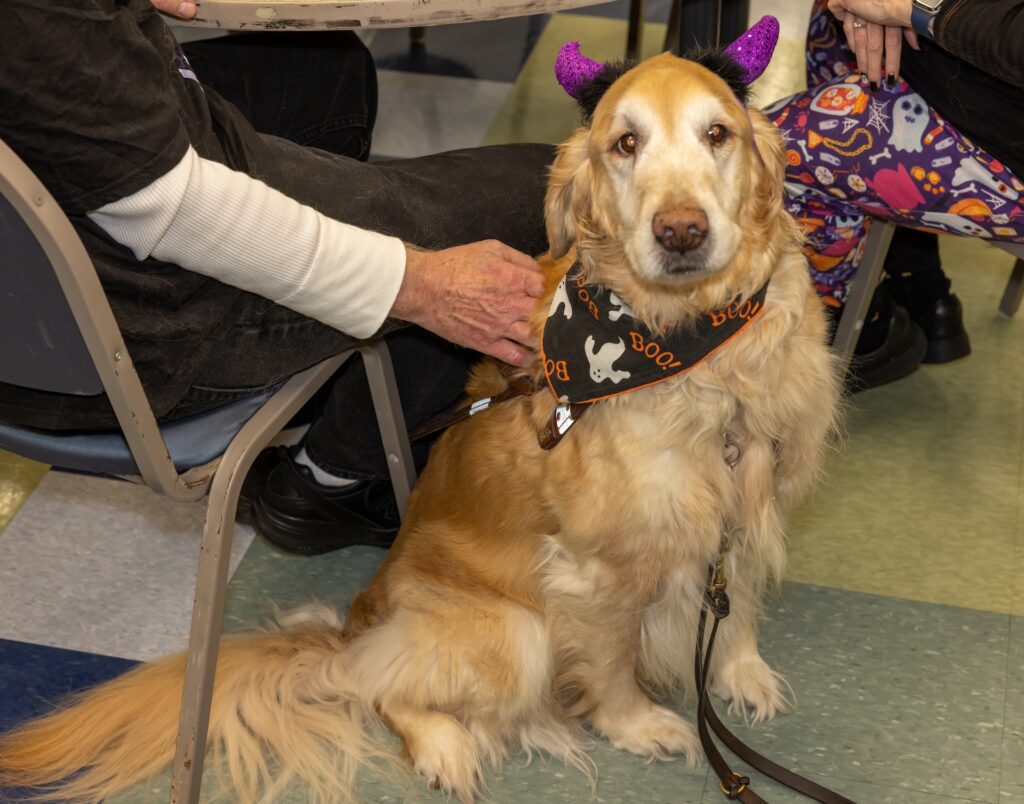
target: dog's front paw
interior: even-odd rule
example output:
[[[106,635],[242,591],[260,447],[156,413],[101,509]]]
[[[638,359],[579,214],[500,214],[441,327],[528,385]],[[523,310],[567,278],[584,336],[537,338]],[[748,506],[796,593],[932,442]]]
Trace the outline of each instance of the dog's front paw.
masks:
[[[777,714],[792,711],[793,704],[786,692],[792,692],[785,679],[778,673],[770,668],[760,656],[755,655],[724,663],[712,678],[711,689],[713,694],[729,703],[728,711],[733,716],[742,717],[752,724],[773,718]]]
[[[424,777],[430,789],[439,789],[448,797],[453,797],[462,804],[471,804],[475,801],[481,768],[476,746],[472,736],[454,718],[435,718],[429,740],[417,741],[415,748],[409,747],[415,771]]]
[[[673,759],[672,755],[683,754],[691,766],[696,765],[702,755],[698,735],[690,722],[669,709],[650,703],[644,710],[614,717],[595,718],[594,724],[614,747],[647,757],[663,760]]]

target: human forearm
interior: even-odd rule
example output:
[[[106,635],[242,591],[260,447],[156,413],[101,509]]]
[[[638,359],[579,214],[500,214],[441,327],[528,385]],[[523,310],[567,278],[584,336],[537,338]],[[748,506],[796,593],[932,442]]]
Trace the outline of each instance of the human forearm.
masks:
[[[326,217],[246,175],[200,157],[190,148],[177,167],[139,192],[90,213],[90,217],[116,241],[132,249],[139,260],[150,255],[267,298],[357,337],[368,337],[378,329],[392,306],[404,276],[405,249],[399,240],[349,226]]]
[[[946,0],[934,21],[934,36],[936,43],[954,55],[1015,86],[1024,89],[1024,0]]]

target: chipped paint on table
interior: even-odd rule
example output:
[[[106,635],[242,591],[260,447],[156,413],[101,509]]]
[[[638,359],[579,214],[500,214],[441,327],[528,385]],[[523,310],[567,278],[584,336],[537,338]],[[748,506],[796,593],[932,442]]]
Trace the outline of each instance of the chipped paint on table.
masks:
[[[189,22],[173,21],[177,27],[235,30],[315,30],[430,26],[435,25],[463,23],[548,13],[599,4],[591,0],[352,0],[348,2],[310,2],[306,0],[277,0],[273,2],[254,2],[250,0],[205,0],[199,4],[197,17]]]

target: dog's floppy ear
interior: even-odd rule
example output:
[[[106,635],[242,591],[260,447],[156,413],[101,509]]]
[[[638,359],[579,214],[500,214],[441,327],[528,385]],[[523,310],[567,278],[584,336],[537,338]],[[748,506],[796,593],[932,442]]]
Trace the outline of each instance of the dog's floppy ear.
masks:
[[[784,187],[786,160],[786,151],[784,138],[780,130],[774,125],[760,111],[750,110],[749,115],[753,130],[754,150],[751,155],[753,172],[755,179],[753,190],[754,207],[751,213],[752,223],[758,224],[766,223],[781,213],[785,198]]]
[[[577,222],[583,216],[590,197],[590,183],[588,149],[589,128],[580,127],[560,147],[551,169],[545,201],[545,218],[550,254],[555,259],[565,255],[576,239]]]

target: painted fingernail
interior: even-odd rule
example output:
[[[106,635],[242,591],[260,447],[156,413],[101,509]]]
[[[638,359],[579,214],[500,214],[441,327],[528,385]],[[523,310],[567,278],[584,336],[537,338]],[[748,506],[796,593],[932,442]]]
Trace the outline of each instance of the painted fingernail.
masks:
[[[894,74],[891,73],[887,75],[886,82],[887,86],[891,87],[895,85],[896,81],[896,78]]]
[[[872,91],[873,92],[877,92],[879,88],[878,84],[872,81],[871,83],[870,81],[870,87]]]

